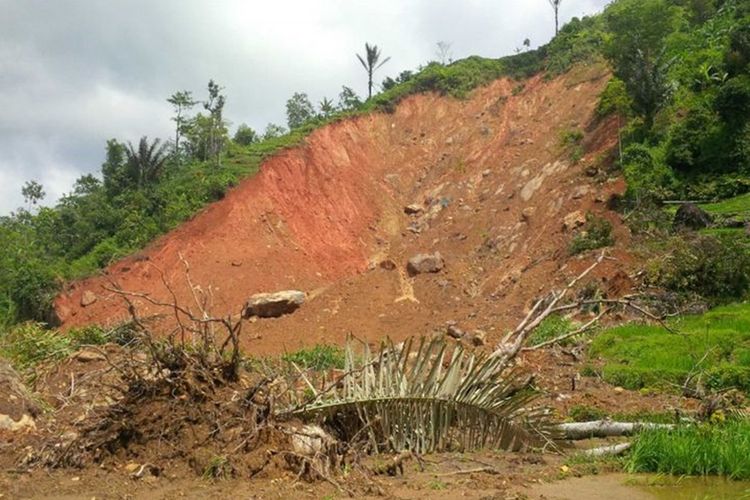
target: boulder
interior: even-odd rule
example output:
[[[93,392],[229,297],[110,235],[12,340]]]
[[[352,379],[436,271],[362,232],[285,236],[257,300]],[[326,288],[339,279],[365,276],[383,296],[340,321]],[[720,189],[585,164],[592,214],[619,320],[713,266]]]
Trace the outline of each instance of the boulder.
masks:
[[[96,302],[97,298],[96,294],[90,290],[84,290],[82,294],[80,303],[82,307],[86,307]]]
[[[419,254],[412,257],[408,260],[407,267],[408,273],[413,276],[425,273],[436,273],[440,271],[444,268],[444,260],[439,252],[435,252],[434,254]]]
[[[247,302],[243,311],[243,316],[246,320],[252,317],[267,318],[273,318],[292,313],[300,307],[305,301],[305,295],[303,291],[289,290],[272,293],[262,293],[251,296]]]
[[[423,212],[424,211],[422,206],[418,204],[414,203],[416,204],[411,204],[404,207],[404,212],[409,215],[417,215]]]
[[[581,210],[577,210],[566,215],[563,220],[563,228],[568,231],[575,229],[584,225],[586,221],[586,216]]]
[[[711,215],[694,204],[688,203],[683,203],[678,209],[673,220],[673,227],[676,229],[691,229],[696,230],[705,228],[711,225],[713,221]]]

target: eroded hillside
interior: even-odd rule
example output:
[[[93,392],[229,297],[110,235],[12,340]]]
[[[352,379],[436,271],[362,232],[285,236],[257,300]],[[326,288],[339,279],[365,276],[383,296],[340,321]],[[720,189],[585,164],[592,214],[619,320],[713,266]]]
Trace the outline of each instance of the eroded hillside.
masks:
[[[530,301],[576,274],[590,262],[591,254],[572,258],[567,250],[576,224],[563,225],[567,215],[571,221],[588,212],[600,213],[614,224],[615,247],[610,253],[618,258],[596,269],[605,291],[629,286],[626,275],[628,234],[616,214],[606,209],[610,195],[623,191],[624,183],[603,173],[616,142],[615,123],[595,118],[596,99],[610,76],[603,67],[579,68],[551,81],[538,76],[522,83],[504,79],[476,91],[464,102],[432,94],[408,97],[392,114],[375,114],[342,121],[314,132],[303,145],[266,160],[259,174],[244,181],[224,198],[142,252],[109,266],[103,275],[70,284],[54,303],[64,328],[93,323],[114,324],[130,318],[124,300],[106,289],[113,284],[169,302],[168,282],[180,303],[191,306],[195,303],[185,279],[185,261],[190,265],[192,282],[213,291],[213,315],[237,313],[251,293],[297,288],[309,294],[306,304],[292,316],[256,322],[245,330],[247,346],[253,353],[266,354],[323,342],[341,342],[349,332],[372,341],[387,335],[397,339],[442,328],[447,321],[454,321],[464,330],[484,329],[492,343],[504,328],[521,318]],[[446,259],[442,272],[408,277],[405,261],[414,254],[437,251]],[[578,159],[560,143],[562,134],[580,129],[583,157]],[[135,299],[141,315],[169,313]],[[410,205],[419,213],[406,214],[404,208]]]

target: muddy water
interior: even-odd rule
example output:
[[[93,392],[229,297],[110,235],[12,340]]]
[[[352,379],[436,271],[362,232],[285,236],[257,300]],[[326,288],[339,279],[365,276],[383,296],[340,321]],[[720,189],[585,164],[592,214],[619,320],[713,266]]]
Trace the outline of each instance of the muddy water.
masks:
[[[717,500],[750,499],[750,481],[729,481],[719,478],[674,478],[661,476],[645,475],[607,474],[595,476],[588,476],[580,478],[572,478],[556,482],[534,486],[527,493],[530,499],[561,500],[597,500],[601,499],[616,500]]]

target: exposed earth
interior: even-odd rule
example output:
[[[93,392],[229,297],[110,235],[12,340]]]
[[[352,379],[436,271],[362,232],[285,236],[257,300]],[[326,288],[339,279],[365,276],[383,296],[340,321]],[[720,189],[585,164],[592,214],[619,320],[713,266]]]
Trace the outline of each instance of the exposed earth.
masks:
[[[629,234],[617,214],[607,209],[608,199],[624,191],[624,181],[606,174],[616,140],[616,124],[612,119],[598,120],[593,108],[610,75],[603,66],[588,66],[549,81],[540,76],[522,83],[504,78],[477,90],[465,101],[430,94],[407,97],[392,114],[380,113],[342,121],[314,132],[302,146],[285,151],[266,161],[257,175],[242,182],[224,198],[138,254],[111,265],[102,275],[70,284],[54,303],[63,329],[92,323],[115,324],[130,318],[124,300],[106,289],[114,284],[171,303],[167,282],[181,304],[193,305],[182,259],[190,265],[192,282],[212,291],[212,315],[238,314],[248,297],[255,293],[294,289],[306,292],[308,301],[296,314],[259,322],[246,329],[245,348],[254,355],[276,354],[320,343],[342,343],[348,333],[374,342],[387,335],[398,341],[408,336],[428,334],[454,320],[465,331],[485,330],[488,344],[497,341],[501,331],[519,321],[533,300],[579,273],[591,260],[568,256],[568,244],[587,212],[600,213],[614,224],[615,245],[609,254],[618,260],[605,262],[595,273],[604,289],[619,295],[629,289]],[[409,276],[405,265],[411,256],[438,251],[445,265],[439,273]],[[561,139],[569,131],[583,131],[581,159],[574,158]],[[135,300],[141,316],[170,312]]]

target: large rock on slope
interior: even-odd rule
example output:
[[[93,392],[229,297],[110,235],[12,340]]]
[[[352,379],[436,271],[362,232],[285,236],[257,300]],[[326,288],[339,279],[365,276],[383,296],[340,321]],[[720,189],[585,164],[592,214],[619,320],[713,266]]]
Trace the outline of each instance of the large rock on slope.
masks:
[[[434,254],[419,254],[412,257],[408,260],[407,266],[407,270],[410,275],[414,276],[418,274],[429,273],[435,273],[441,271],[444,267],[444,260],[439,252],[435,252]]]
[[[711,215],[694,204],[688,203],[684,203],[678,208],[673,221],[673,227],[676,229],[684,229],[684,228],[696,230],[705,228],[711,225],[713,221]]]
[[[292,290],[270,293],[264,293],[256,294],[250,297],[245,306],[243,312],[243,317],[247,319],[252,317],[267,318],[279,317],[283,315],[292,313],[300,307],[305,301],[305,296],[304,292]]]

